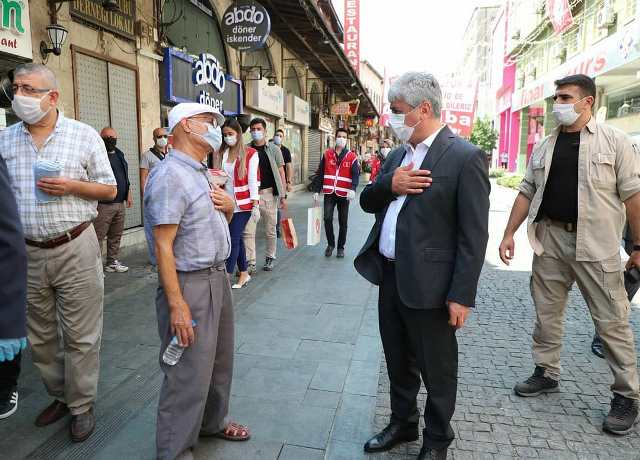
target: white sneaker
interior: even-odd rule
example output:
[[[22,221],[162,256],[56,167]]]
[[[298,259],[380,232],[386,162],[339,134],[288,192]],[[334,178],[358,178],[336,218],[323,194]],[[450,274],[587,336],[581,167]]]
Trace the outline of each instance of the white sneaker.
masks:
[[[105,271],[107,272],[114,273],[112,272],[122,273],[127,272],[130,268],[122,264],[117,260],[114,261],[114,262],[106,266],[105,267]]]

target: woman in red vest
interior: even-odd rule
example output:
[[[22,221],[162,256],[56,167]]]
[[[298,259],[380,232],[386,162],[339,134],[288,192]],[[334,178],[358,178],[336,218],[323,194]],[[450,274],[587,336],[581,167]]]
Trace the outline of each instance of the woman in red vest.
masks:
[[[233,218],[229,224],[231,243],[231,253],[226,263],[226,267],[229,274],[233,273],[237,264],[239,272],[238,282],[232,285],[232,289],[239,289],[245,286],[251,279],[248,269],[244,244],[242,237],[243,231],[251,216],[255,214],[255,219],[259,220],[259,157],[255,149],[244,145],[242,141],[242,129],[239,123],[234,119],[227,119],[222,128],[223,142],[219,151],[215,154],[214,166],[225,171],[229,179],[225,184],[225,191],[234,199],[236,204]]]

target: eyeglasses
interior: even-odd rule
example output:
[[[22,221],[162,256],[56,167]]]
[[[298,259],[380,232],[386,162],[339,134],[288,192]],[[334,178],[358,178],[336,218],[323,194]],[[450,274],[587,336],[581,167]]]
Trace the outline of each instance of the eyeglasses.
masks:
[[[52,90],[50,89],[35,88],[29,85],[12,84],[10,88],[13,95],[17,94],[20,89],[24,95],[30,96],[34,96],[40,94],[47,93]]]
[[[214,128],[218,127],[218,123],[216,118],[205,118],[207,119],[193,117],[188,119],[194,121],[201,123],[206,123],[211,124]]]
[[[168,135],[162,135],[155,137],[158,139],[162,138],[167,139],[168,137]]]

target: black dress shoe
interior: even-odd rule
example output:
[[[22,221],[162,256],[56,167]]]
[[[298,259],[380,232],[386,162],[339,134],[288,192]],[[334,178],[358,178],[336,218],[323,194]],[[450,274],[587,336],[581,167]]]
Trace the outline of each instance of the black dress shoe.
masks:
[[[603,342],[598,333],[596,332],[593,338],[593,340],[591,346],[591,350],[593,354],[600,358],[604,358]]]
[[[417,440],[419,437],[418,428],[418,424],[401,424],[392,422],[380,432],[367,441],[364,446],[364,451],[369,453],[385,451],[389,450],[398,444]]]
[[[446,460],[448,448],[440,449],[439,450],[435,449],[431,449],[423,446],[416,460]]]

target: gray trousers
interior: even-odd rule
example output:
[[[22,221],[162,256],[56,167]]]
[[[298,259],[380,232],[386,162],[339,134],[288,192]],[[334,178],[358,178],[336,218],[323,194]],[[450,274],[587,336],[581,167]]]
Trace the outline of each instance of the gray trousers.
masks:
[[[224,428],[228,412],[233,369],[234,333],[233,309],[230,286],[225,267],[222,263],[220,267],[191,272],[178,272],[181,291],[194,319],[197,323],[195,330],[195,343],[185,350],[179,362],[174,366],[168,366],[162,360],[162,355],[172,338],[168,302],[162,286],[158,287],[156,302],[159,335],[161,340],[160,365],[164,378],[159,398],[157,422],[157,458],[164,460],[173,460],[186,450],[195,446],[200,432],[215,433]]]

